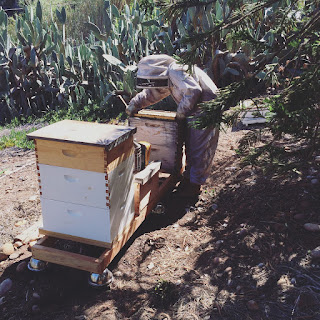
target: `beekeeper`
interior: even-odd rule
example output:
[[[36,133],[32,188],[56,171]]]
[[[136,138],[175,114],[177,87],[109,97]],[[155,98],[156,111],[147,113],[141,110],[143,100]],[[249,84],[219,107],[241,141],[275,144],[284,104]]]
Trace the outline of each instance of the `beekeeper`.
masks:
[[[193,128],[190,124],[193,117],[198,117],[201,112],[198,106],[199,103],[211,100],[215,98],[218,90],[216,86],[206,73],[197,67],[193,67],[192,74],[188,73],[187,67],[177,63],[172,57],[164,54],[153,55],[142,58],[138,64],[137,79],[137,88],[144,89],[134,97],[130,102],[126,111],[130,116],[140,110],[158,102],[171,94],[177,105],[177,114],[176,116],[178,120],[187,119],[188,125],[185,141],[186,159],[186,168],[184,175],[183,187],[179,194],[187,197],[199,194],[201,185],[204,184],[209,175],[217,145],[219,133],[218,129],[209,128],[201,130]]]

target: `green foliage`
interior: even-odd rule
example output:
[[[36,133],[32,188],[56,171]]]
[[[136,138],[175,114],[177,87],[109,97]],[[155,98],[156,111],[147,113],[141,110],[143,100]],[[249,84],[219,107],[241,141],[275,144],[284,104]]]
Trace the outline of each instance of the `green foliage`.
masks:
[[[179,0],[174,2],[161,0],[160,5],[163,9],[167,20],[173,28],[168,33],[171,37],[171,43],[179,43],[176,52],[181,62],[190,66],[196,63],[204,68],[217,85],[223,88],[215,100],[202,105],[203,111],[203,117],[197,120],[197,125],[201,127],[218,126],[222,123],[231,123],[235,113],[231,115],[226,111],[238,105],[241,100],[251,98],[263,93],[265,89],[269,87],[279,91],[279,97],[275,97],[265,104],[271,109],[269,127],[278,138],[283,133],[288,133],[307,138],[314,144],[319,140],[319,96],[320,88],[318,67],[320,62],[319,49],[319,36],[320,20],[319,1],[280,1],[276,0],[256,1],[233,1],[229,0],[209,1]]]
[[[26,134],[31,132],[35,130],[36,129],[32,129],[27,131],[23,130],[21,131],[13,129],[12,129],[9,135],[5,135],[0,138],[0,150],[10,147],[17,147],[25,149],[34,149],[34,145],[33,141],[31,141],[27,140],[26,135]]]
[[[55,10],[56,17],[48,21],[44,20],[45,12],[38,1],[35,9],[31,6],[25,8],[25,13],[16,18],[14,40],[9,36],[7,25],[7,16],[4,11],[0,11],[0,31],[2,35],[0,39],[0,53],[2,52],[0,64],[0,123],[7,123],[16,118],[28,117],[32,115],[41,117],[48,113],[57,112],[62,113],[79,112],[79,118],[94,117],[87,114],[82,114],[81,110],[87,108],[96,113],[96,120],[111,116],[123,111],[124,107],[117,95],[121,95],[128,100],[136,93],[134,85],[134,72],[135,66],[142,57],[152,52],[165,52],[165,40],[168,44],[168,39],[159,39],[158,35],[161,31],[159,23],[145,26],[148,21],[145,14],[135,2],[131,8],[126,4],[123,13],[118,11],[117,7],[105,0],[101,9],[101,25],[97,25],[90,20],[86,22],[87,30],[87,38],[81,42],[78,46],[74,46],[74,41],[66,36],[67,25],[70,20],[64,7]]]
[[[156,306],[163,307],[167,307],[173,304],[177,301],[178,297],[178,292],[176,287],[172,282],[164,280],[159,280],[155,287],[154,286],[152,294],[153,296],[153,304]]]

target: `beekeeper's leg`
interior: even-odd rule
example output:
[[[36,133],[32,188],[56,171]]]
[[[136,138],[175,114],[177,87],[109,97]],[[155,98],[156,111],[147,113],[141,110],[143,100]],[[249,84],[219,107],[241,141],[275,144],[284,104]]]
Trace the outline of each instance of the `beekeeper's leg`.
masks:
[[[217,147],[219,135],[219,130],[207,128],[209,129],[200,130],[189,127],[186,140],[186,155],[187,165],[185,173],[185,177],[189,178],[192,184],[200,185],[204,184],[209,175],[215,153]]]

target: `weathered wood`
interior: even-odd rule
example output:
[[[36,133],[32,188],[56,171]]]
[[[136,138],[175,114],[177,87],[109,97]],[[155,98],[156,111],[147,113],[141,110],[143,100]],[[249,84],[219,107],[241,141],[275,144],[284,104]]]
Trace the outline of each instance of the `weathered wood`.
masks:
[[[146,168],[134,175],[134,182],[138,183],[142,185],[143,185],[152,178],[152,176],[156,174],[160,169],[161,165],[161,162],[153,162],[149,164],[148,164]]]
[[[39,233],[44,235],[53,237],[66,240],[71,240],[73,241],[91,245],[99,246],[100,247],[111,248],[111,243],[104,242],[86,238],[79,237],[67,234],[63,234],[61,233],[49,231],[42,228],[39,228]]]
[[[122,142],[126,140],[135,133],[136,129],[131,127],[89,122],[69,120],[63,120],[35,131],[27,135],[28,139],[46,139],[44,140],[71,142],[76,144],[80,144],[96,146],[103,146],[108,151],[112,149]]]
[[[25,244],[26,244],[33,240],[37,240],[39,236],[39,229],[42,225],[42,219],[41,219],[35,223],[21,233],[15,237],[15,241],[20,241]]]
[[[158,198],[159,186],[159,172],[156,173],[156,174],[151,177],[151,179],[140,187],[139,212],[140,212],[156,198]]]
[[[36,154],[38,159],[38,163],[43,164],[77,169],[90,171],[101,172],[105,172],[105,149],[102,147],[83,145],[70,143],[36,139]]]
[[[176,119],[176,112],[171,111],[155,110],[145,109],[140,111],[134,115],[134,117],[149,118],[171,121],[175,121]]]
[[[43,245],[39,244],[35,244],[31,249],[33,257],[40,260],[69,267],[86,271],[94,273],[101,273],[101,264],[100,260],[96,258],[74,253],[57,249]]]
[[[177,122],[144,117],[140,118],[129,118],[130,125],[137,127],[137,132],[135,136],[136,141],[148,141],[151,145],[150,161],[161,161],[162,165],[162,170],[172,173],[180,172],[181,168],[182,144],[183,146],[182,136],[180,133],[180,128]]]

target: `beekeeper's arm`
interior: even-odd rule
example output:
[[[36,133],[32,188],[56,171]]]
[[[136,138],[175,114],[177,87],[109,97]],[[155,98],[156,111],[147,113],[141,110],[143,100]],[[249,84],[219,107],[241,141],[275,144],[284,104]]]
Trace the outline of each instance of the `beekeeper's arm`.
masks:
[[[166,97],[170,95],[170,90],[167,88],[151,88],[149,89],[144,89],[139,93],[132,99],[131,100],[126,110],[126,111],[129,115],[133,115],[135,113],[140,110],[156,103],[160,101]]]
[[[172,64],[169,69],[169,78],[171,82],[172,88],[173,91],[177,90],[177,96],[181,96],[181,100],[178,102],[177,113],[177,118],[181,119],[186,117],[192,115],[196,108],[202,94],[202,90],[199,84],[194,77],[189,74],[185,71],[184,71],[182,66],[177,64]]]

